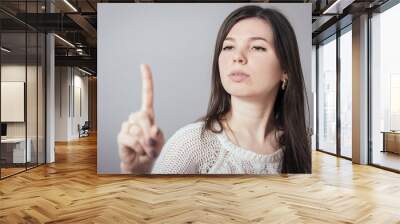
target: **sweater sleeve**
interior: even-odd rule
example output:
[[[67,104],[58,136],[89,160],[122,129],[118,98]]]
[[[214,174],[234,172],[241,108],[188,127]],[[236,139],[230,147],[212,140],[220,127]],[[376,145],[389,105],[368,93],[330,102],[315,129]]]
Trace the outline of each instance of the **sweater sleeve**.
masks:
[[[168,140],[163,147],[160,154],[155,163],[151,172],[153,174],[195,174],[199,173],[199,162],[201,146],[200,135],[199,129],[196,124],[191,124],[180,129],[173,134]]]

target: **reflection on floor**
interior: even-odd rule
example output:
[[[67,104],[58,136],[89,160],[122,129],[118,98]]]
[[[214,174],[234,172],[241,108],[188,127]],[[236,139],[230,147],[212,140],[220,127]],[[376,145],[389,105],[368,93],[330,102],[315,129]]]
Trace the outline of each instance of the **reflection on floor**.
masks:
[[[25,166],[24,168],[1,168],[1,178],[3,178],[11,175],[25,170]]]
[[[400,170],[400,155],[395,153],[389,152],[374,151],[373,158],[373,164],[375,164],[393,169]]]
[[[341,155],[349,158],[352,158],[352,150],[353,149],[349,148],[345,147],[347,148],[341,148]]]
[[[19,165],[11,164],[7,164],[9,165],[2,164],[3,168],[2,166],[0,173],[1,171],[1,178],[5,178],[6,177],[17,173],[22,171],[26,170],[25,165],[26,164],[17,164]],[[37,165],[34,163],[29,163],[26,165],[28,170],[29,169],[32,167],[34,167]]]

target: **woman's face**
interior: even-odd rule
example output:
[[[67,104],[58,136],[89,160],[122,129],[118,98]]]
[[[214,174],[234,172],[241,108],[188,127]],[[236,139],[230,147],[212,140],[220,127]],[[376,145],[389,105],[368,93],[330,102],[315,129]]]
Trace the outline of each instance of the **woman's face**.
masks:
[[[233,26],[223,43],[222,49],[219,56],[219,70],[223,87],[227,92],[233,96],[252,97],[262,97],[267,96],[276,91],[281,86],[281,80],[287,77],[282,70],[274,48],[273,37],[273,32],[271,26],[262,19],[254,17],[241,20]]]

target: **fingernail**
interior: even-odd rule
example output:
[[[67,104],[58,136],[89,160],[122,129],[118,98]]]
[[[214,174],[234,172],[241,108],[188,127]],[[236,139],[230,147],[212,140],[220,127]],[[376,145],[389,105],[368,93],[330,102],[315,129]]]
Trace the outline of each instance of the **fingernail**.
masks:
[[[148,143],[150,146],[154,147],[157,143],[155,139],[151,138],[150,139]]]

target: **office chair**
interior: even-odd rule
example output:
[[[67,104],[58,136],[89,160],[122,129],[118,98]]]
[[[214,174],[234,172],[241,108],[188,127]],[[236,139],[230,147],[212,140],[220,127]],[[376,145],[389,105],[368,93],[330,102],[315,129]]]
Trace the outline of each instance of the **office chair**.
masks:
[[[90,128],[89,121],[85,121],[84,125],[82,125],[79,129],[79,125],[78,124],[79,132],[79,138],[82,137],[86,137],[90,134],[88,132]]]

